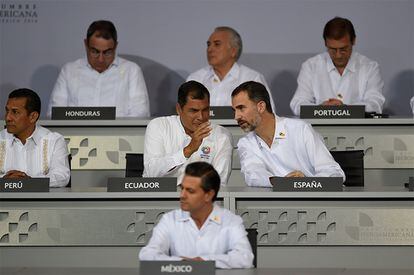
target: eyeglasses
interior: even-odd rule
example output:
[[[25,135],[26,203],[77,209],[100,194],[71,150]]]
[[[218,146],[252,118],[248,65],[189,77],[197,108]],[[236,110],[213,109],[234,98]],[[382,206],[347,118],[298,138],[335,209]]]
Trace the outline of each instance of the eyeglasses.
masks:
[[[106,51],[100,51],[95,48],[90,48],[89,46],[88,51],[91,57],[96,58],[97,58],[102,54],[104,58],[108,58],[112,57],[115,53],[115,50],[113,48],[105,50]]]

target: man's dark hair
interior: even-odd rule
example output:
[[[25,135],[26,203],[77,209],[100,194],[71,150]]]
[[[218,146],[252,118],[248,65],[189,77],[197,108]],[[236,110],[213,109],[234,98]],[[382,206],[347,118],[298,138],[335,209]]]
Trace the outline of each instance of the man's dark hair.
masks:
[[[88,43],[91,36],[93,36],[96,32],[96,37],[101,37],[107,40],[113,39],[116,44],[117,42],[117,33],[116,29],[114,25],[111,21],[104,20],[100,20],[98,21],[94,21],[89,27],[87,31],[87,35],[86,38]]]
[[[193,99],[203,100],[207,97],[209,101],[210,99],[210,95],[208,89],[202,84],[196,81],[190,81],[183,83],[179,88],[178,93],[178,97],[177,101],[181,108],[186,104],[189,97]]]
[[[342,38],[348,34],[352,43],[355,41],[356,36],[354,27],[351,21],[345,18],[337,17],[335,17],[326,23],[323,33],[323,38],[326,42],[326,39],[331,39],[338,40]]]
[[[33,112],[37,112],[40,117],[41,109],[41,100],[37,93],[30,89],[26,88],[20,88],[22,89],[17,89],[11,92],[8,97],[9,99],[14,98],[26,98],[26,101],[25,108],[28,112],[28,114],[32,113]]]
[[[266,105],[266,109],[269,113],[273,113],[271,104],[270,103],[270,98],[269,93],[264,85],[260,83],[253,81],[249,81],[241,84],[233,90],[232,94],[232,98],[239,94],[241,92],[246,92],[250,100],[256,103],[259,103],[260,101],[264,101]]]
[[[216,200],[220,187],[220,177],[219,175],[212,165],[206,162],[193,162],[186,166],[185,175],[201,178],[201,187],[205,192],[209,192],[210,190],[214,190],[215,194],[212,200],[213,202]]]

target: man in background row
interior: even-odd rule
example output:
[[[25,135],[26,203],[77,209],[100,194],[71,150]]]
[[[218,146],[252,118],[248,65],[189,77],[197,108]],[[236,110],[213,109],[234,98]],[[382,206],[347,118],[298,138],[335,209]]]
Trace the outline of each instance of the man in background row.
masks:
[[[290,106],[295,115],[300,115],[300,105],[333,105],[337,106],[345,104],[354,105],[365,105],[366,111],[381,113],[385,99],[382,93],[384,83],[381,77],[378,63],[352,50],[355,44],[356,38],[354,26],[348,19],[335,17],[326,24],[323,33],[323,38],[328,52],[314,56],[303,63],[297,80],[298,86],[296,91],[291,101]]]
[[[232,28],[226,26],[216,27],[207,42],[207,59],[209,66],[203,68],[189,75],[187,80],[194,80],[203,84],[209,91],[211,96],[210,103],[211,106],[231,106],[231,92],[240,84],[247,81],[255,81],[261,83],[267,87],[267,90],[270,91],[263,75],[237,62],[242,54],[242,39],[238,32]],[[269,92],[273,109],[274,107],[272,97]]]
[[[6,129],[0,132],[0,177],[13,179],[17,179],[35,177],[45,177],[50,178],[50,187],[62,187],[67,185],[70,178],[70,174],[67,145],[62,135],[52,132],[36,123],[40,115],[41,109],[41,101],[38,95],[33,91],[29,89],[18,89],[10,93],[8,99],[5,109],[5,115]]]
[[[82,58],[70,63],[66,64],[62,69],[56,83],[51,96],[48,109],[48,116],[51,116],[51,107],[56,106],[116,106],[116,117],[149,117],[150,115],[148,94],[142,71],[138,65],[116,55],[117,43],[117,32],[112,22],[103,20],[92,22],[87,31],[87,35],[84,41],[86,52],[86,58]]]
[[[185,167],[190,163],[197,161],[202,161],[210,163],[219,172],[223,186],[227,183],[229,177],[231,172],[231,168],[233,146],[232,137],[229,131],[222,126],[211,124],[209,120],[209,104],[210,96],[208,90],[202,84],[195,81],[190,81],[181,85],[178,92],[178,97],[176,108],[178,115],[154,118],[146,127],[144,146],[144,177],[178,177],[177,184],[181,183]]]
[[[232,94],[232,106],[235,111],[235,118],[241,129],[249,134],[239,139],[238,148],[241,166],[241,171],[244,175],[247,186],[271,187],[269,177],[275,176],[284,177],[342,177],[345,181],[345,175],[338,163],[337,164],[323,142],[319,134],[314,131],[311,125],[302,120],[280,117],[274,114],[271,108],[269,97],[265,87],[259,83],[251,81],[242,84],[235,89]]]

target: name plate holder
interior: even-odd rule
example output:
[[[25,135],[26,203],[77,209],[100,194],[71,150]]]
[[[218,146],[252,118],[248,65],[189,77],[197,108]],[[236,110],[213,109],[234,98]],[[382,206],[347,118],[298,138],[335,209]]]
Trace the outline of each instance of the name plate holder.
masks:
[[[52,107],[52,114],[51,119],[54,120],[115,120],[116,116],[116,107]]]
[[[214,261],[140,261],[140,270],[139,274],[163,275],[167,274],[174,275],[186,274],[191,275],[212,275],[216,274],[215,263]]]
[[[311,105],[302,105],[300,109],[300,118],[309,119],[356,119],[365,118],[365,105],[349,105],[333,106]]]
[[[0,192],[49,192],[49,185],[50,179],[48,178],[32,178],[16,179],[12,179],[0,178]]]
[[[234,119],[234,112],[231,106],[210,106],[210,119]]]
[[[173,177],[151,177],[147,178],[135,177],[128,177],[126,178],[108,178],[107,187],[107,192],[177,192],[177,178]]]
[[[273,186],[273,191],[292,192],[339,192],[343,191],[343,177],[270,177],[270,181]]]

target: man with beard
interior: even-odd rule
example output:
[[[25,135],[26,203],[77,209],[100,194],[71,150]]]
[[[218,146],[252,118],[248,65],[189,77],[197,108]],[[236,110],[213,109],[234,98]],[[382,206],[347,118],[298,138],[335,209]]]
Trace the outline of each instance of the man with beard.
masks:
[[[247,268],[252,267],[253,256],[242,219],[233,213],[214,204],[220,187],[220,178],[216,170],[209,164],[205,162],[193,162],[186,167],[184,177],[181,183],[180,209],[165,213],[153,230],[151,238],[146,246],[139,253],[140,260],[180,261],[215,261],[216,268]]]
[[[196,161],[204,161],[213,165],[220,175],[223,186],[227,183],[231,171],[232,149],[233,151],[232,137],[229,131],[221,126],[211,124],[209,120],[209,104],[210,96],[206,87],[200,83],[192,80],[181,85],[178,92],[178,100],[176,106],[177,115],[156,118],[151,121],[146,128],[144,146],[144,177],[177,177],[177,183],[181,183],[181,181],[186,165]]]
[[[249,133],[238,141],[238,149],[241,165],[241,171],[244,175],[247,186],[272,187],[268,178],[274,176],[295,177],[341,177],[345,180],[344,172],[334,160],[320,137],[309,124],[301,120],[276,116],[272,111],[267,90],[262,84],[251,81],[242,84],[235,89],[232,94],[232,106],[235,111],[235,118],[242,130]]]
[[[335,17],[326,24],[324,28],[323,35],[327,52],[314,56],[303,63],[297,80],[298,86],[294,96],[291,101],[290,106],[294,114],[299,115],[301,105],[326,105],[337,106],[345,104],[354,105],[365,105],[366,111],[381,113],[383,105],[385,100],[382,94],[384,83],[381,77],[378,63],[352,50],[356,40],[355,31],[353,25],[348,19]]]

